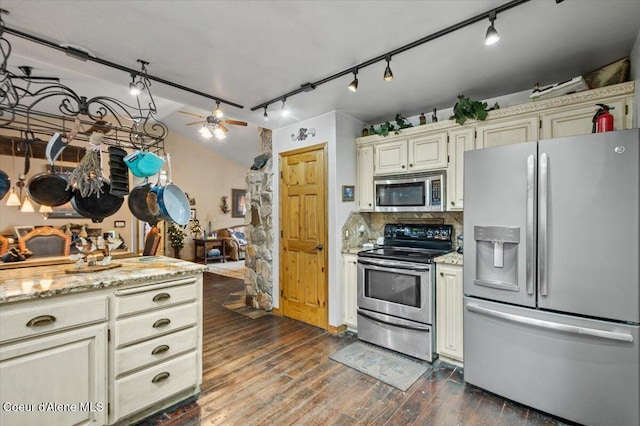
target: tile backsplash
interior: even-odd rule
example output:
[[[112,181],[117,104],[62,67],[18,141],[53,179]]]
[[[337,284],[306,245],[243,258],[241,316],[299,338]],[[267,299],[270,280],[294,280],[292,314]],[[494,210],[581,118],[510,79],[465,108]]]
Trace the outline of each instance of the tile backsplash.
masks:
[[[370,242],[374,242],[378,237],[383,236],[384,229],[384,225],[388,223],[414,223],[418,222],[435,223],[441,223],[453,225],[453,248],[456,249],[456,237],[463,232],[463,212],[421,213],[384,213],[352,212],[346,222],[342,229],[342,249],[346,250],[354,248],[361,247],[363,243]]]

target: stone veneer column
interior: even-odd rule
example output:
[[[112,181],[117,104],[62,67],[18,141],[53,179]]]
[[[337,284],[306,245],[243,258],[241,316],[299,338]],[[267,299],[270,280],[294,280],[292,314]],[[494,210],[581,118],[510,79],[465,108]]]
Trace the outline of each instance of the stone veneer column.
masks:
[[[246,197],[248,204],[246,219],[247,232],[246,267],[245,287],[246,293],[246,304],[255,308],[270,311],[273,307],[272,253],[274,248],[272,232],[273,186],[272,145],[272,130],[259,128],[259,142],[262,153],[268,155],[269,159],[261,169],[248,171],[246,179],[247,187]]]

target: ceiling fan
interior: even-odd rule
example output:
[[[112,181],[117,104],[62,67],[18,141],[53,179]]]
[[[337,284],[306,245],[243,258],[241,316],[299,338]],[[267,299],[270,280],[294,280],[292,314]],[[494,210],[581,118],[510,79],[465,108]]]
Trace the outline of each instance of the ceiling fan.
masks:
[[[200,120],[184,124],[188,126],[191,125],[201,124],[202,126],[200,132],[203,137],[208,138],[215,136],[219,139],[225,138],[228,131],[228,129],[225,124],[237,125],[242,126],[247,126],[247,122],[229,119],[223,119],[223,114],[218,105],[215,111],[214,110],[210,116],[204,116],[184,111],[177,111],[179,112],[188,115],[200,118]]]

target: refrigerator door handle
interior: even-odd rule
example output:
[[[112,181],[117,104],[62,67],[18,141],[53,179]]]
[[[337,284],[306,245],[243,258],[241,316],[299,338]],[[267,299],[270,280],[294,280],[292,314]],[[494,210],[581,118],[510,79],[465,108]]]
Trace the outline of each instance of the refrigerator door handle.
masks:
[[[534,266],[534,260],[536,256],[534,222],[535,224],[535,156],[530,154],[527,158],[527,184],[526,199],[527,201],[526,214],[526,288],[527,294],[532,295],[534,294],[535,271]]]
[[[633,336],[630,334],[596,329],[565,324],[549,321],[532,318],[485,308],[473,303],[467,303],[466,307],[469,311],[488,316],[535,327],[549,329],[555,331],[563,332],[581,335],[585,335],[604,339],[628,342],[633,342]]]
[[[539,211],[538,236],[539,240],[538,251],[538,279],[540,295],[546,297],[548,293],[547,266],[547,224],[548,194],[548,153],[540,153],[539,188]]]

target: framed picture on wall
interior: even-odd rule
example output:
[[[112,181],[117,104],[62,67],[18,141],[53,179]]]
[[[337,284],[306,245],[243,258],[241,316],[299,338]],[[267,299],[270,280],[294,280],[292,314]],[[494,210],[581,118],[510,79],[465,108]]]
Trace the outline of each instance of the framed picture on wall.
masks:
[[[354,191],[355,187],[353,186],[344,186],[343,184],[342,189],[342,201],[345,202],[353,202],[354,200]]]
[[[31,231],[34,230],[34,226],[15,226],[14,229],[17,236],[20,239]]]
[[[246,192],[244,189],[232,189],[232,208],[231,213],[232,217],[244,217],[246,213],[246,208],[245,204]]]

